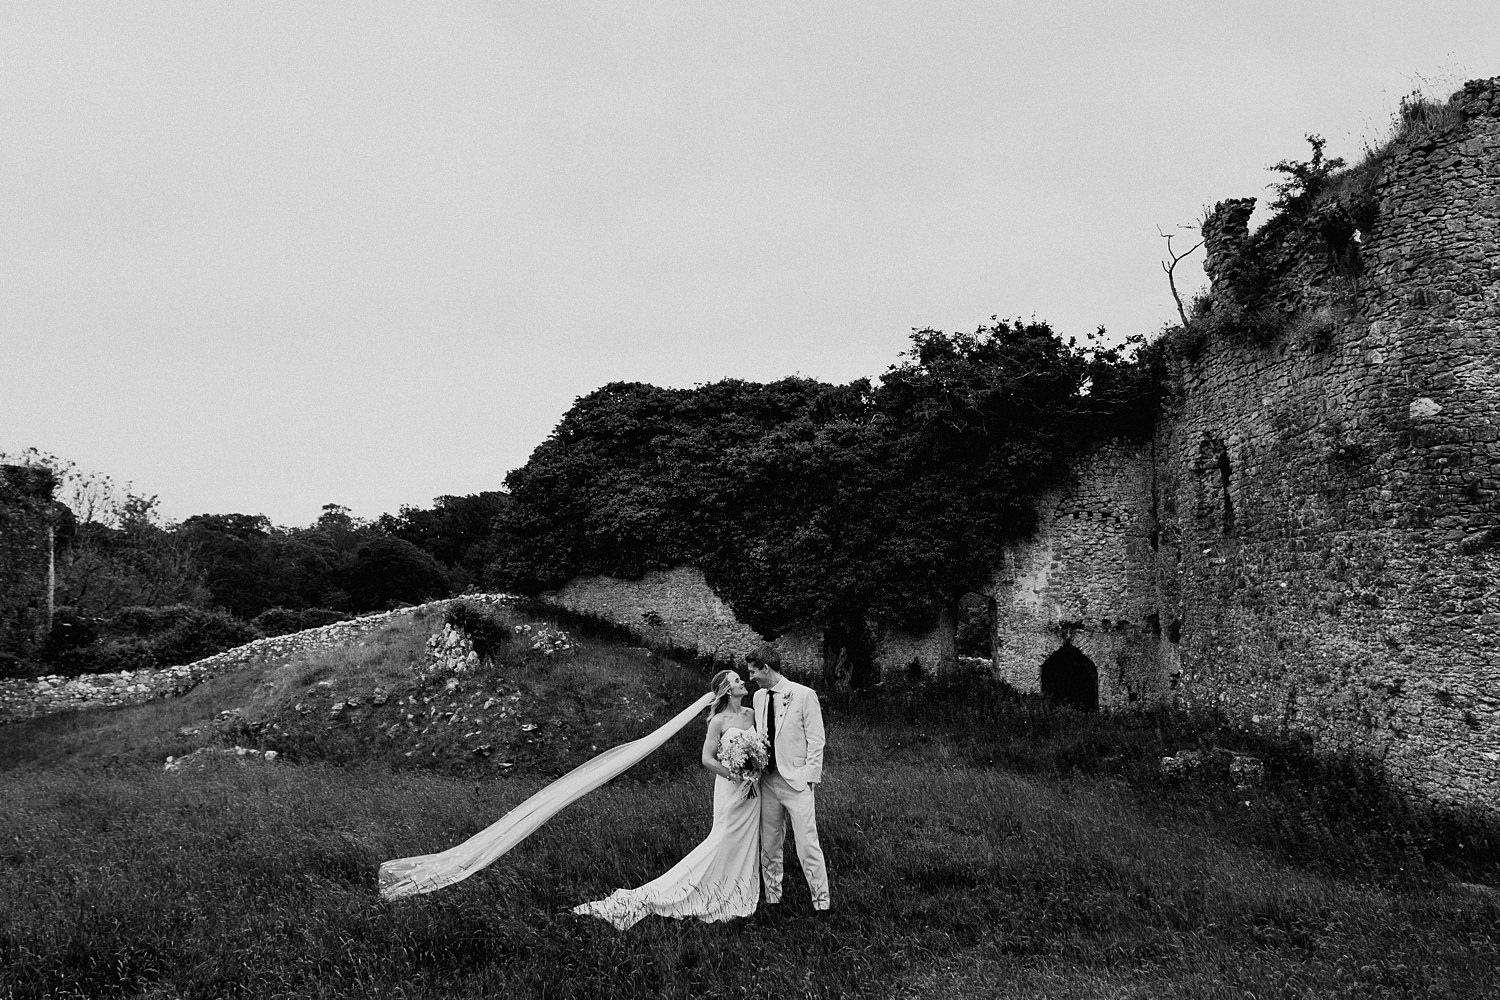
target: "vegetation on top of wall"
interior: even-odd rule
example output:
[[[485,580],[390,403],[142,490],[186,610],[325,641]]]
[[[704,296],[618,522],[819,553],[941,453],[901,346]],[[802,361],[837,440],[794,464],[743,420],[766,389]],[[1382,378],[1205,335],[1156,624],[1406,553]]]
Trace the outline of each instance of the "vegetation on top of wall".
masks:
[[[1273,211],[1307,219],[1315,200],[1327,187],[1329,179],[1347,165],[1342,157],[1326,158],[1323,153],[1327,141],[1319,135],[1308,133],[1304,138],[1312,148],[1312,156],[1306,161],[1283,159],[1269,168],[1285,175],[1283,180],[1272,185],[1277,195],[1270,204]]]
[[[1389,133],[1385,141],[1367,149],[1358,161],[1332,173],[1324,179],[1316,198],[1323,220],[1323,230],[1336,254],[1339,240],[1346,246],[1355,232],[1368,237],[1380,212],[1375,186],[1397,147],[1423,146],[1464,123],[1466,117],[1462,90],[1443,102],[1414,91],[1402,98],[1392,117]],[[1329,227],[1329,220],[1334,220],[1337,229]]]
[[[353,616],[348,613],[325,608],[271,608],[252,619],[251,624],[265,636],[278,636],[326,626],[341,621],[349,620]]]
[[[865,378],[842,386],[793,377],[765,385],[730,380],[686,390],[616,382],[580,399],[524,467],[507,477],[512,503],[500,520],[503,549],[489,571],[491,584],[532,593],[557,586],[579,574],[633,576],[682,564],[693,564],[742,620],[769,637],[808,622],[849,630],[866,630],[871,619],[911,628],[927,626],[941,609],[987,580],[1005,545],[1032,530],[1036,497],[1065,477],[1068,460],[1095,436],[1148,431],[1155,414],[1157,381],[1150,366],[1134,358],[1135,345],[1098,350],[1060,339],[1044,322],[995,320],[970,335],[918,330],[907,353],[874,384]]]
[[[1417,145],[1430,141],[1463,123],[1468,118],[1464,109],[1467,97],[1477,90],[1488,86],[1488,81],[1471,81],[1447,100],[1440,101],[1414,91],[1404,96],[1392,116],[1391,133],[1385,143],[1368,153],[1367,158],[1387,156],[1393,146],[1400,144]]]
[[[1368,235],[1378,215],[1376,188],[1380,175],[1398,148],[1430,144],[1467,120],[1464,109],[1466,93],[1483,83],[1477,80],[1442,102],[1415,91],[1402,97],[1392,116],[1386,140],[1366,148],[1364,155],[1352,165],[1340,158],[1324,159],[1322,152],[1326,142],[1314,134],[1306,137],[1313,146],[1313,156],[1307,161],[1281,160],[1270,169],[1284,173],[1288,179],[1273,186],[1279,195],[1271,206],[1281,213],[1312,222],[1328,237],[1331,223],[1340,227],[1349,225],[1349,232],[1337,234],[1346,241],[1354,231]]]
[[[1165,339],[1174,350],[1192,360],[1209,336],[1262,346],[1285,336],[1314,351],[1328,346],[1342,303],[1362,272],[1361,244],[1373,234],[1379,215],[1378,183],[1396,149],[1430,145],[1466,121],[1468,103],[1491,84],[1476,80],[1444,102],[1414,92],[1403,98],[1393,116],[1388,137],[1351,165],[1342,158],[1324,156],[1326,142],[1320,135],[1306,134],[1312,153],[1307,159],[1282,159],[1268,168],[1282,176],[1273,184],[1272,215],[1258,230],[1210,244],[1208,270],[1219,274],[1214,291],[1196,299],[1185,327]],[[1322,253],[1331,297],[1325,305],[1301,311],[1278,296],[1278,278],[1298,261]],[[1220,203],[1204,220],[1205,237],[1213,227],[1232,236],[1248,217],[1255,199],[1238,199]]]
[[[105,673],[157,668],[188,663],[263,637],[261,630],[225,611],[182,605],[127,608],[108,618],[89,618],[78,615],[74,608],[59,608],[42,657],[50,669],[63,674]]]

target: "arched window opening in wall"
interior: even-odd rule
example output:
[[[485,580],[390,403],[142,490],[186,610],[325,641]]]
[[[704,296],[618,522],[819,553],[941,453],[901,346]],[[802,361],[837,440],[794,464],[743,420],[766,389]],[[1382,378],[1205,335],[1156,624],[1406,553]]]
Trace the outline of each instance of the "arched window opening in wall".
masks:
[[[1040,670],[1040,686],[1043,694],[1060,703],[1085,711],[1093,711],[1098,709],[1098,671],[1093,661],[1070,643],[1065,643],[1042,663]]]
[[[996,602],[994,598],[980,593],[968,593],[959,600],[956,624],[956,652],[958,656],[983,658],[993,661],[996,629]]]
[[[1234,512],[1230,489],[1231,474],[1232,470],[1230,460],[1226,450],[1221,450],[1218,457],[1218,466],[1220,477],[1220,484],[1222,499],[1222,526],[1223,534],[1227,536],[1233,534],[1234,526]]]

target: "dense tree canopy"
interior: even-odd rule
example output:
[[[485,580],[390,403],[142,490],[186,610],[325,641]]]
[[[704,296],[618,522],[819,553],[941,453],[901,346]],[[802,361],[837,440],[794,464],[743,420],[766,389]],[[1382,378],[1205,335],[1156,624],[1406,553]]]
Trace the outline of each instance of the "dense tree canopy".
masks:
[[[501,517],[501,548],[489,574],[496,583],[533,590],[555,586],[582,572],[630,576],[685,563],[698,566],[741,618],[770,636],[804,621],[857,632],[870,618],[914,628],[931,622],[937,610],[988,579],[1005,545],[1033,530],[1037,495],[1065,475],[1066,461],[1091,435],[1142,424],[1154,410],[1151,374],[1117,350],[1094,351],[1060,340],[1045,323],[997,321],[970,334],[914,332],[910,350],[879,381],[832,385],[795,377],[766,385],[729,380],[692,389],[665,389],[637,383],[612,383],[578,400],[548,439],[507,480],[513,502]]]
[[[432,509],[402,506],[397,515],[383,514],[374,523],[380,533],[398,538],[416,545],[443,566],[456,588],[461,589],[475,583],[494,555],[493,526],[510,499],[505,492],[488,491],[464,496],[445,495],[435,498]]]
[[[401,604],[412,604],[446,596],[450,588],[447,576],[433,557],[411,543],[395,537],[379,536],[361,544],[355,555],[355,560],[348,577],[348,590],[354,609],[358,611],[380,610]]]
[[[313,525],[282,528],[258,513],[197,514],[179,523],[162,524],[155,496],[142,496],[72,462],[33,448],[15,455],[0,453],[0,464],[42,471],[57,490],[52,512],[56,576],[52,633],[35,655],[49,667],[71,672],[133,669],[197,655],[262,634],[281,634],[331,622],[355,613],[446,596],[475,582],[495,551],[495,521],[509,499],[503,492],[437,497],[431,510],[406,506],[373,522],[352,517],[347,507],[328,503]],[[8,664],[1,671],[41,669],[41,663]],[[9,539],[7,524],[0,524],[0,542]]]

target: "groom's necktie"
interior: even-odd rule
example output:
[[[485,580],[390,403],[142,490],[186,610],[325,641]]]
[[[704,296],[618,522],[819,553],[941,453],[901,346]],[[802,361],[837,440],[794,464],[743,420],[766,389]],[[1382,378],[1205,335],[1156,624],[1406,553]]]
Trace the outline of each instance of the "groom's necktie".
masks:
[[[766,703],[767,738],[769,746],[769,760],[767,770],[774,773],[776,769],[775,736],[776,725],[775,694],[774,690],[768,690]]]

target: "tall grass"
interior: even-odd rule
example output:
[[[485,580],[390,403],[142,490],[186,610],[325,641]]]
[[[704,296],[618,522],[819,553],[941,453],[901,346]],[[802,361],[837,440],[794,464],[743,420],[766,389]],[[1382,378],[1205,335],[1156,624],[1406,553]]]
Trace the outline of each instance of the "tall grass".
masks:
[[[465,770],[446,757],[424,767],[315,760],[312,740],[299,763],[163,772],[158,759],[37,753],[0,773],[0,997],[769,997],[1481,997],[1500,989],[1500,908],[1491,896],[1454,892],[1448,854],[1412,845],[1416,875],[1393,878],[1387,860],[1346,852],[1323,864],[1256,833],[1261,816],[1307,809],[1308,824],[1359,830],[1359,817],[1332,818],[1305,780],[1277,763],[1266,785],[1248,793],[1210,782],[1174,786],[1148,774],[1146,746],[1177,743],[1170,719],[1131,722],[1070,715],[1013,695],[933,691],[828,699],[830,748],[818,819],[832,878],[834,910],[815,915],[792,861],[785,902],[728,925],[649,918],[626,933],[568,912],[573,905],[655,877],[689,850],[709,827],[710,777],[693,765],[701,733],[691,726],[666,749],[675,764],[615,782],[578,802],[489,869],[448,890],[387,905],[374,890],[380,860],[445,848],[486,825],[546,782],[545,774],[517,769],[507,779]],[[572,686],[573,698],[618,706],[639,734],[700,683],[694,673],[627,651],[593,646],[574,662],[503,663],[491,683]],[[151,739],[186,716],[159,704],[80,718],[31,734],[86,743],[91,722],[103,740]],[[306,689],[273,690],[286,664],[239,679],[232,697],[262,699],[269,710]],[[216,713],[232,696],[228,686],[198,707]],[[1493,881],[1493,866],[1462,874]],[[1205,746],[1212,726],[1194,722]]]
[[[1127,713],[1080,713],[983,677],[973,676],[942,684],[928,684],[875,696],[853,692],[832,698],[830,708],[898,731],[900,736],[884,748],[886,753],[946,754],[972,767],[991,766],[1056,782],[1079,776],[1109,777],[1124,782],[1140,795],[1142,808],[1177,821],[1211,824],[1245,845],[1272,849],[1301,865],[1339,875],[1409,882],[1450,872],[1476,874],[1500,869],[1500,831],[1489,816],[1426,809],[1390,784],[1374,762],[1361,757],[1314,754],[1308,742],[1294,734],[1282,737],[1237,729],[1216,713],[1158,709]],[[1187,781],[1163,774],[1159,761],[1184,749],[1200,753],[1204,764]],[[1263,762],[1264,778],[1244,787],[1230,773],[1230,761],[1241,754]]]

